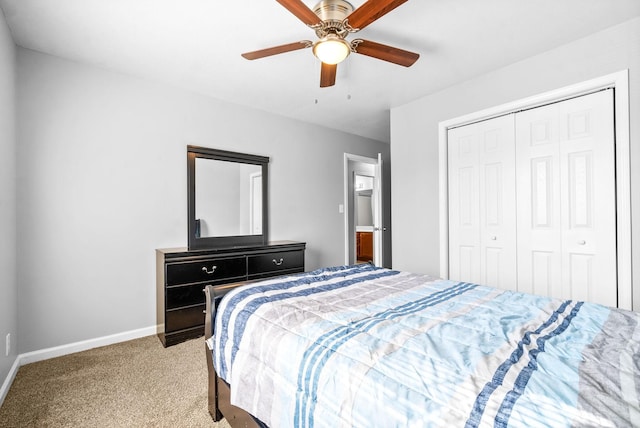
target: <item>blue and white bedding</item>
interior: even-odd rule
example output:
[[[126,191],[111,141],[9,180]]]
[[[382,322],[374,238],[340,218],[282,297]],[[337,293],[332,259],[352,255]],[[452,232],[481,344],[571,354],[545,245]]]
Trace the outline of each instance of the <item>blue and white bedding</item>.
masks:
[[[467,427],[488,426],[541,427],[588,426],[609,427],[640,426],[640,314],[572,300],[558,300],[364,265],[335,267],[240,287],[226,294],[216,315],[214,361],[217,374],[231,385],[231,403],[244,409],[271,427]]]

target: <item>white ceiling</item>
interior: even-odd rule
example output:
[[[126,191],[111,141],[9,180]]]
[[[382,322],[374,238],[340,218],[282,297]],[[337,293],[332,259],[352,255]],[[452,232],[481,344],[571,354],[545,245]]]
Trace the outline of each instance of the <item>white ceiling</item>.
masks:
[[[0,0],[0,4],[16,43],[22,47],[134,75],[162,81],[217,98],[382,141],[389,142],[389,109],[472,77],[545,51],[640,15],[640,0],[410,0],[361,31],[356,36],[420,53],[421,57],[410,69],[361,55],[352,55],[339,65],[336,86],[319,89],[320,64],[308,48],[254,61],[242,59],[240,53],[306,39],[314,41],[315,33],[274,0]],[[356,8],[366,0],[352,0]],[[304,0],[311,9],[317,1]]]

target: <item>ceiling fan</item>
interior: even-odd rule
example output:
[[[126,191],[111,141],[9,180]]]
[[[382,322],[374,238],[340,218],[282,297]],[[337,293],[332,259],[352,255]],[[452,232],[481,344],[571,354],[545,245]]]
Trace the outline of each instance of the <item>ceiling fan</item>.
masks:
[[[292,51],[311,47],[315,56],[321,60],[321,70],[320,87],[329,87],[335,84],[337,64],[346,58],[352,52],[368,56],[407,67],[412,65],[419,59],[419,54],[359,38],[349,41],[344,38],[348,35],[359,31],[408,0],[369,0],[356,9],[348,2],[344,0],[322,0],[311,10],[300,0],[276,0],[305,24],[315,31],[318,38],[315,42],[304,40],[287,44],[245,53],[241,55],[247,59],[252,60]]]

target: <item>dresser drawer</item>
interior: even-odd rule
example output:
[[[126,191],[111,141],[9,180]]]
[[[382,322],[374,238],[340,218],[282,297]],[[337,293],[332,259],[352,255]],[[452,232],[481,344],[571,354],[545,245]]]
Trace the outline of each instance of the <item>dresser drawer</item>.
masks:
[[[295,269],[300,270],[304,270],[304,252],[300,250],[295,251],[276,252],[252,256],[249,256],[248,261],[248,265],[249,275],[291,270]]]
[[[246,258],[243,256],[239,257],[203,260],[195,262],[182,262],[167,264],[166,269],[166,286],[198,282],[213,281],[237,277],[244,277],[246,274]]]
[[[170,332],[202,325],[204,322],[204,318],[205,304],[174,310],[169,310],[166,312],[165,329],[166,332]]]
[[[196,284],[192,285],[184,285],[167,287],[166,292],[166,309],[173,309],[185,306],[190,306],[198,304],[204,304],[205,298],[203,290],[204,286],[203,284]]]

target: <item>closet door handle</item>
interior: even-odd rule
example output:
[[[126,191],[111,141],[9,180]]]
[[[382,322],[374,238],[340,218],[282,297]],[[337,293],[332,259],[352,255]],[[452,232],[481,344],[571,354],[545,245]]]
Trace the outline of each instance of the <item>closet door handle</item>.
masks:
[[[279,258],[281,259],[278,261],[275,259],[272,260],[273,263],[277,266],[279,266],[283,264],[284,260],[283,258]]]
[[[207,267],[202,266],[202,271],[210,275],[211,274],[213,274],[217,268],[216,264],[215,266],[214,264],[211,269],[212,270],[208,270]]]
[[[585,240],[581,240],[577,242],[579,246],[580,245],[585,245],[586,243],[586,241]]]

